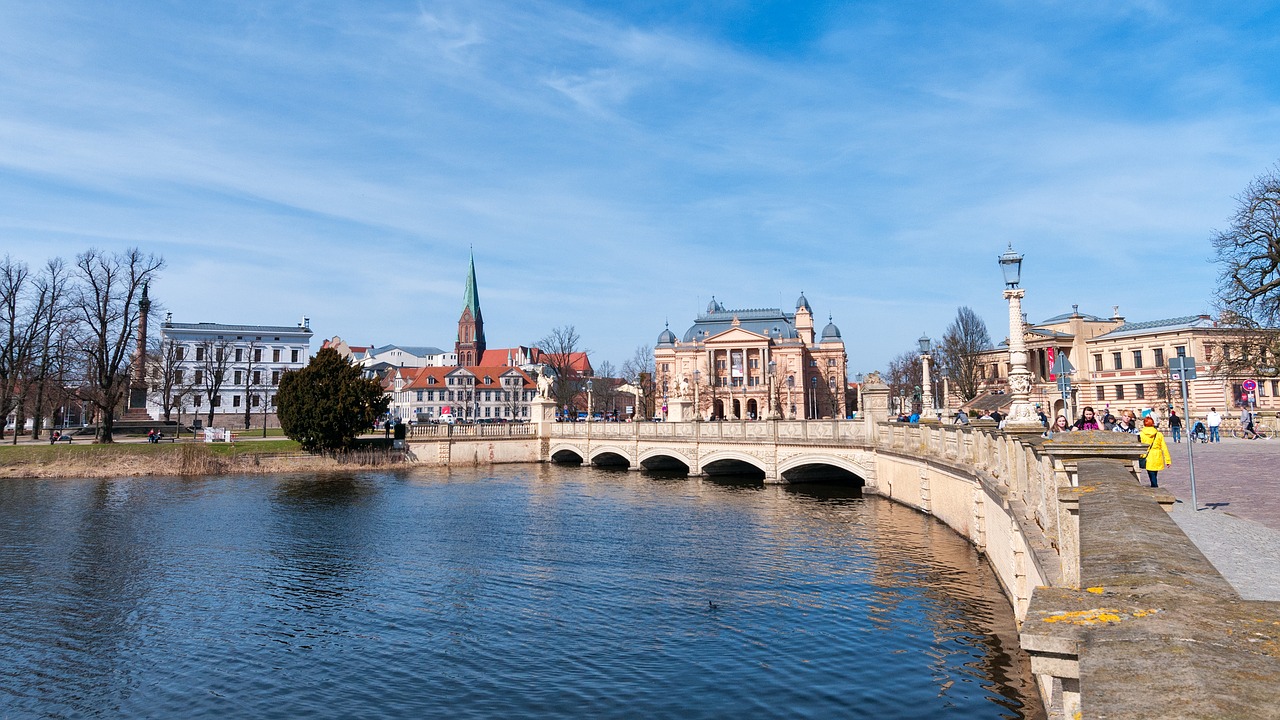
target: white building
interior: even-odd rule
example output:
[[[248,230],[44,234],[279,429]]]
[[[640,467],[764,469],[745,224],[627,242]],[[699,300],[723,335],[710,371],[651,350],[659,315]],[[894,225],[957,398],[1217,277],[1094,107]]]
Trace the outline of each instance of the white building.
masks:
[[[153,418],[161,419],[164,412],[163,387],[170,386],[169,402],[175,421],[194,416],[207,423],[210,406],[214,409],[214,426],[244,428],[246,407],[253,427],[278,425],[275,413],[275,396],[282,374],[303,368],[309,363],[312,332],[307,317],[297,326],[229,325],[216,323],[175,323],[167,316],[161,328],[160,350],[152,365],[148,410]],[[156,377],[165,373],[165,366],[170,366],[169,382],[157,382]]]

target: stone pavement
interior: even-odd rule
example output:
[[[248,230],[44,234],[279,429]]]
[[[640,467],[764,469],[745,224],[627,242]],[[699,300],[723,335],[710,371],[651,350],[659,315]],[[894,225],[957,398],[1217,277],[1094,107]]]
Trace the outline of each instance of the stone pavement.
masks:
[[[1280,440],[1240,440],[1226,437],[1221,443],[1194,444],[1198,511],[1191,510],[1186,437],[1182,444],[1169,444],[1173,465],[1159,474],[1160,485],[1179,498],[1171,516],[1215,567],[1245,599],[1280,601]]]

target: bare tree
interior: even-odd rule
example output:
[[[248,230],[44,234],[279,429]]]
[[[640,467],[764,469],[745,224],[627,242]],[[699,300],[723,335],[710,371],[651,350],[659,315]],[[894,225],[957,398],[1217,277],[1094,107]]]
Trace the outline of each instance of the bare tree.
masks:
[[[936,355],[938,376],[947,376],[951,379],[950,390],[960,397],[962,404],[976,398],[982,380],[981,367],[981,354],[991,348],[991,341],[985,322],[968,306],[958,307],[956,316],[945,332]]]
[[[242,364],[244,375],[245,399],[244,406],[244,429],[249,429],[251,425],[251,414],[256,401],[265,403],[266,389],[262,382],[262,347],[257,339],[250,339],[246,347],[236,348],[235,353],[243,356]]]
[[[227,375],[231,364],[231,344],[230,340],[209,338],[201,341],[195,345],[194,384],[198,392],[208,400],[207,419],[207,426],[212,427],[214,423],[214,415],[221,402],[221,392],[228,379]]]
[[[152,361],[148,364],[149,386],[163,412],[163,421],[170,422],[173,409],[178,409],[180,414],[184,398],[195,390],[194,375],[188,366],[186,355],[187,347],[167,338],[162,341],[158,340],[153,344]]]
[[[144,285],[154,278],[164,266],[163,259],[134,248],[119,253],[109,254],[93,248],[77,256],[74,272],[78,285],[73,302],[74,311],[86,330],[80,348],[86,372],[85,399],[95,405],[100,418],[98,442],[111,443],[115,414],[127,390],[130,376],[127,362],[139,316],[137,299]]]
[[[1228,228],[1215,234],[1212,241],[1222,269],[1216,294],[1221,323],[1237,329],[1237,334],[1224,347],[1217,370],[1228,375],[1242,375],[1256,370],[1274,375],[1280,352],[1280,214],[1280,164],[1253,180],[1238,199],[1238,208]]]
[[[657,414],[656,402],[657,398],[657,382],[654,372],[654,357],[652,345],[641,345],[636,347],[632,357],[624,362],[621,369],[621,377],[634,386],[640,388],[642,394],[640,398],[641,407],[637,407],[634,413],[635,417],[651,418]]]
[[[564,410],[572,407],[577,397],[582,393],[585,386],[584,368],[577,367],[576,358],[589,352],[579,347],[580,339],[575,327],[571,325],[565,325],[553,329],[536,344],[541,352],[539,359],[551,369],[556,377],[552,394],[558,407]]]
[[[32,317],[35,333],[31,371],[27,387],[33,394],[30,405],[33,419],[31,438],[39,439],[42,432],[42,424],[52,401],[61,398],[63,388],[56,387],[65,375],[64,371],[70,360],[71,345],[67,342],[75,337],[75,319],[68,309],[71,287],[68,268],[59,257],[48,261],[44,269],[36,279],[36,300],[32,309]]]
[[[922,367],[918,353],[914,351],[907,351],[900,354],[891,360],[884,378],[890,389],[891,397],[903,398],[909,400],[915,397],[915,388],[920,387],[922,380]],[[905,410],[905,407],[899,409]]]
[[[30,314],[30,297],[32,293],[32,283],[28,266],[6,255],[0,265],[0,437],[3,437],[4,425],[9,415],[19,405],[23,375],[30,361],[37,326]],[[15,422],[15,437],[22,429]]]

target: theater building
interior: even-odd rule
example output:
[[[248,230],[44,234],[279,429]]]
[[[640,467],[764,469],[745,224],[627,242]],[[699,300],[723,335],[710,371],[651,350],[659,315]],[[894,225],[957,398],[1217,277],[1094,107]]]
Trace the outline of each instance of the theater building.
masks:
[[[819,336],[816,332],[812,308],[802,292],[793,314],[774,308],[730,310],[713,298],[704,314],[700,314],[680,338],[668,328],[662,331],[655,346],[655,387],[661,394],[664,408],[673,397],[691,401],[696,417],[707,420],[795,419],[845,417],[847,413],[846,392],[847,354],[839,329],[830,320]]]

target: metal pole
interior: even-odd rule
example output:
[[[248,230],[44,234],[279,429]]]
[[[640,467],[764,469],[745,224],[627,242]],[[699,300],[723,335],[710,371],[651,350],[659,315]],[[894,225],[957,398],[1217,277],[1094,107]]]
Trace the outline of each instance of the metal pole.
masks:
[[[1194,468],[1193,448],[1194,442],[1193,438],[1188,434],[1188,440],[1187,444],[1188,452],[1188,461],[1191,495],[1191,500],[1193,511],[1198,510]],[[1185,370],[1179,373],[1184,407],[1183,423],[1189,427],[1190,419],[1189,411],[1188,388]]]

